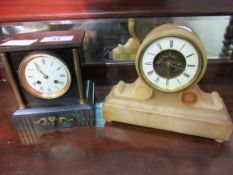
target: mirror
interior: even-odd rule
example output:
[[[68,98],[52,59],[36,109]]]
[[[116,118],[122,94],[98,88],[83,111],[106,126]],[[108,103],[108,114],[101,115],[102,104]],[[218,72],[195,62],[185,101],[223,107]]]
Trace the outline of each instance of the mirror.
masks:
[[[84,40],[84,48],[86,63],[101,62],[129,61],[133,61],[138,45],[153,28],[162,24],[173,22],[184,24],[192,28],[200,37],[206,48],[208,55],[208,59],[230,59],[232,56],[232,27],[233,21],[230,16],[199,16],[195,17],[168,17],[146,18],[136,18],[131,21],[127,18],[107,19],[95,19],[73,20],[51,21],[33,22],[11,23],[5,23],[0,25],[1,31],[0,35],[3,36],[19,33],[25,33],[43,31],[70,30],[85,30],[86,34]],[[126,46],[126,55],[120,55],[118,60],[114,48],[124,49],[124,47],[127,43],[132,36],[132,28],[133,32],[136,36],[138,41],[132,41],[136,43],[132,49],[132,53],[127,53],[128,49]],[[119,54],[123,54],[121,50]]]

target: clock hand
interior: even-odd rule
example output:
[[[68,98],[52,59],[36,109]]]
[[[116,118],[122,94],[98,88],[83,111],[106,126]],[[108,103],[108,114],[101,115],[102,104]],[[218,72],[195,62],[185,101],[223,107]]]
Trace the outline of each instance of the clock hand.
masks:
[[[45,78],[47,79],[48,77],[48,75],[47,75],[42,71],[37,63],[33,62],[38,72],[42,74],[44,77]]]

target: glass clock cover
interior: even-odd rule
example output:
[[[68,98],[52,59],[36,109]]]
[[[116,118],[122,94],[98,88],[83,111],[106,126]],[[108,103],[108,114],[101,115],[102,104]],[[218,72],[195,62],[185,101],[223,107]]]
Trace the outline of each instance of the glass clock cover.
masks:
[[[177,92],[185,89],[191,86],[199,81],[204,74],[207,64],[207,58],[206,54],[205,49],[199,37],[190,28],[177,24],[166,24],[152,30],[146,37],[140,46],[137,53],[136,63],[136,67],[138,74],[144,82],[152,88],[156,89],[163,92]]]
[[[141,70],[145,79],[154,86],[159,89],[166,89],[167,91],[171,91],[181,89],[189,85],[193,82],[200,73],[201,60],[199,58],[199,53],[195,46],[188,41],[184,39],[176,37],[165,37],[157,40],[151,43],[145,50],[141,60]]]
[[[56,57],[50,54],[46,53],[34,53],[25,57],[21,63],[19,67],[19,71],[18,72],[21,83],[26,90],[33,95],[42,98],[47,99],[51,99],[59,97],[66,93],[70,86],[71,82],[71,77],[68,68],[63,61]]]

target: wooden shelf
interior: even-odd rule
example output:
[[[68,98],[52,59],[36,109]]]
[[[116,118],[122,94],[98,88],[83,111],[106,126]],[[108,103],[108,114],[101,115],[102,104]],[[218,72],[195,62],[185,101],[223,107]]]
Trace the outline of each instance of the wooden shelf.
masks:
[[[111,123],[101,127],[82,127],[73,129],[63,133],[58,131],[52,132],[44,136],[45,141],[42,145],[23,146],[21,145],[16,131],[12,124],[11,115],[17,106],[14,94],[8,80],[4,69],[0,63],[0,78],[6,79],[6,82],[0,84],[0,102],[1,106],[0,115],[0,174],[32,174],[33,171],[39,174],[88,174],[132,174],[136,175],[157,173],[162,174],[216,174],[229,175],[233,173],[232,163],[233,141],[232,137],[227,143],[220,144],[208,139],[201,138],[153,129],[117,123]],[[233,15],[233,1],[229,0],[149,0],[145,1],[137,0],[132,1],[128,0],[44,0],[37,1],[32,0],[1,0],[0,23],[11,22],[41,21],[56,20],[69,20],[74,19],[136,17],[167,16],[196,16]],[[134,81],[137,76],[134,64],[131,62],[124,64],[120,63],[116,64],[86,64],[82,65],[84,78],[96,81],[96,91],[97,98],[103,100],[111,88],[111,86],[120,80],[129,81]],[[219,92],[223,99],[229,111],[231,117],[233,120],[233,85],[232,80],[233,74],[232,70],[233,66],[232,60],[225,62],[218,61],[209,62],[207,72],[200,83],[201,88],[208,92],[215,90]]]
[[[7,0],[1,0],[0,22],[13,22],[36,21],[56,20],[75,19],[100,18],[108,18],[131,17],[166,16],[195,16],[199,15],[203,16],[208,15],[233,15],[233,1],[225,0],[212,0],[211,2],[208,0],[149,0],[145,1],[137,0],[134,1],[126,0],[68,0],[70,1],[64,0],[42,0],[38,1],[26,0],[20,0],[22,1],[14,0],[9,1]]]
[[[0,174],[22,174],[27,175],[34,174],[64,174],[68,175],[75,174],[93,174],[98,175],[109,174],[113,175],[124,174],[132,174],[136,175],[149,174],[177,174],[181,175],[194,174],[202,174],[211,175],[216,174],[227,175],[231,175],[233,170],[232,164],[233,140],[232,138],[227,142],[221,144],[212,140],[154,129],[117,123],[109,123],[102,127],[81,127],[72,129],[65,132],[57,131],[52,132],[43,136],[45,142],[39,145],[25,146],[21,145],[16,131],[12,124],[11,117],[11,113],[17,108],[15,97],[8,81],[5,83],[0,84],[0,102],[1,106],[0,115]],[[202,87],[207,91],[217,90],[223,98],[231,116],[233,116],[233,90],[232,92],[233,85],[231,80],[226,85],[216,80],[209,84],[202,84]],[[108,93],[111,87],[107,86],[96,86],[97,97],[103,99]]]

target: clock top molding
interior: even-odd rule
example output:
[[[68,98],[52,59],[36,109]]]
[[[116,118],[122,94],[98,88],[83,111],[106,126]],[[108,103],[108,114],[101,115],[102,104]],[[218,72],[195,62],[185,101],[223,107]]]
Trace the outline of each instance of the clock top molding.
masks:
[[[80,30],[72,31],[73,30],[69,30],[67,31],[62,31],[42,32],[34,33],[16,34],[2,38],[0,40],[0,52],[2,53],[12,51],[27,51],[41,49],[47,48],[45,49],[62,48],[67,48],[78,47],[82,45],[82,42],[84,38],[84,31]],[[6,42],[9,41],[13,41],[16,40],[27,40],[36,41],[31,44],[27,45],[21,45],[15,46],[17,45],[2,46],[1,44]],[[46,42],[42,42],[42,40],[47,38],[48,39],[54,39],[49,37],[67,37],[64,41],[60,40],[61,41],[56,41],[56,38],[54,41]]]
[[[183,16],[226,15],[233,15],[233,1],[225,0],[212,0],[211,2],[207,0],[149,0],[145,1],[137,0],[133,1],[127,0],[88,0],[90,1],[82,0],[69,0],[71,1],[63,0],[49,0],[51,1],[43,0],[38,1],[26,0],[19,1],[17,0],[3,0],[1,2],[0,21],[1,23],[8,22],[18,22],[35,21],[56,20],[77,19],[100,18],[108,18],[131,17],[165,16]]]

